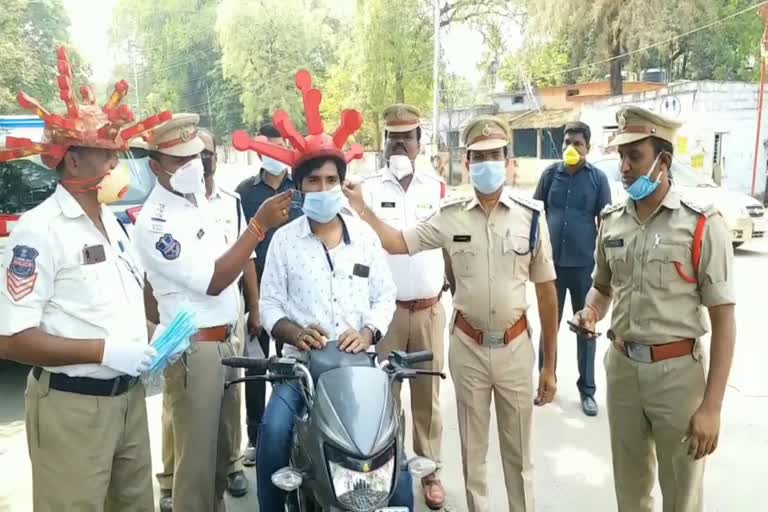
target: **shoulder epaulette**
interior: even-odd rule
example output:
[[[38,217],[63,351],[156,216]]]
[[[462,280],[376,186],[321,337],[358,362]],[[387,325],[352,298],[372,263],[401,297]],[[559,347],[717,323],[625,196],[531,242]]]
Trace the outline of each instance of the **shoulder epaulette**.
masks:
[[[219,188],[219,191],[224,194],[229,196],[235,199],[240,200],[240,196],[238,193],[234,192],[221,188]]]
[[[525,207],[531,210],[541,212],[543,209],[543,202],[538,200],[521,197],[513,194],[509,194],[509,196],[512,200]]]
[[[709,217],[719,212],[713,204],[702,204],[694,202],[687,198],[681,198],[681,202],[684,206],[698,214]]]
[[[606,205],[600,213],[600,217],[604,217],[612,213],[617,212],[623,210],[625,206],[625,202],[620,202]]]
[[[445,199],[441,202],[441,208],[446,208],[455,206],[460,205],[465,205],[473,198],[470,196],[459,196],[457,197],[453,197]]]

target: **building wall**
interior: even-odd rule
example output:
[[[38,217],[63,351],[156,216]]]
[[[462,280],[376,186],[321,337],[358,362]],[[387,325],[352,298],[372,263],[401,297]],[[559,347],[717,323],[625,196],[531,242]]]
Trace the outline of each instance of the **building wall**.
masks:
[[[679,131],[675,146],[676,157],[706,175],[712,177],[716,161],[720,163],[722,170],[721,184],[728,189],[747,193],[751,191],[758,96],[758,85],[750,83],[701,81],[678,84],[657,91],[621,96],[583,106],[581,117],[593,130],[593,152],[599,154],[607,150],[608,139],[616,129],[615,113],[622,105],[636,105],[680,121],[683,125]],[[768,142],[768,116],[764,114],[761,138],[758,150],[758,172],[756,182],[756,193],[760,196],[764,195],[766,183],[766,150],[764,144]],[[719,158],[715,158],[716,133],[722,140],[722,151]]]

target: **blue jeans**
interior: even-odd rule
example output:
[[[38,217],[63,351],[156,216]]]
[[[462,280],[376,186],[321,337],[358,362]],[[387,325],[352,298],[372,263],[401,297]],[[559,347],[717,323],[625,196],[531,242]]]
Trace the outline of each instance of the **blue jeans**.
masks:
[[[561,320],[565,303],[566,292],[570,292],[571,305],[574,313],[584,308],[586,296],[592,286],[592,280],[591,275],[592,267],[562,267],[556,266],[557,279],[556,283],[558,302],[558,326]],[[588,396],[593,398],[596,390],[594,365],[595,361],[596,341],[587,339],[577,335],[577,358],[579,373],[579,378],[576,383],[582,397]],[[543,365],[543,345],[540,340],[539,359],[539,370]]]
[[[279,469],[289,465],[290,459],[290,449],[295,417],[303,411],[304,399],[296,383],[284,383],[275,386],[265,411],[260,428],[257,446],[257,488],[260,512],[283,512],[287,493],[272,484],[271,475]],[[390,501],[390,506],[408,507],[409,512],[413,510],[412,478],[408,470],[402,470],[397,487]]]

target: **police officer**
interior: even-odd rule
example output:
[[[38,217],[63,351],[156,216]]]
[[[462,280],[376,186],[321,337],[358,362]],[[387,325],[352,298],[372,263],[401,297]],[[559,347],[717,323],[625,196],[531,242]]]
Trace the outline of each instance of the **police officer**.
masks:
[[[449,354],[449,367],[455,384],[467,502],[470,512],[488,512],[486,462],[491,399],[495,401],[509,511],[534,511],[530,438],[533,397],[532,371],[535,355],[526,314],[526,281],[535,282],[540,317],[543,328],[545,358],[535,402],[542,405],[553,400],[556,388],[555,365],[557,326],[557,301],[551,248],[541,203],[513,196],[504,189],[510,134],[506,122],[494,116],[479,116],[470,121],[464,132],[467,149],[467,158],[474,195],[445,203],[440,212],[415,227],[402,231],[392,228],[364,206],[358,186],[348,184],[345,188],[351,204],[381,237],[384,248],[392,254],[413,254],[430,249],[443,248],[448,251],[456,282]]]
[[[206,130],[198,128],[198,134],[205,146],[201,154],[203,165],[206,194],[211,209],[210,218],[224,231],[226,243],[233,244],[244,230],[247,221],[242,210],[240,198],[237,194],[218,187],[215,181],[215,177],[217,161],[215,140],[212,134]],[[229,414],[223,418],[226,423],[225,427],[231,442],[232,450],[226,485],[227,491],[234,497],[246,496],[248,489],[248,481],[243,472],[242,458],[240,454],[241,436],[241,392],[238,386],[235,392],[235,403]],[[159,504],[161,512],[170,512],[172,505],[173,471],[174,467],[174,441],[170,408],[170,400],[164,400],[162,418],[162,452],[163,472],[157,474],[161,494]],[[231,342],[236,354],[241,355],[244,326],[241,301],[240,315]],[[257,286],[254,265],[246,265],[243,274],[243,287],[252,293]]]
[[[168,325],[181,308],[191,308],[200,330],[192,338],[192,347],[184,357],[165,371],[165,400],[169,401],[174,442],[173,510],[188,512],[211,512],[223,509],[223,495],[232,449],[224,418],[230,417],[237,402],[234,386],[225,391],[224,382],[236,376],[236,372],[221,366],[221,358],[235,354],[230,342],[240,309],[240,294],[236,283],[265,230],[282,224],[287,218],[291,195],[284,194],[265,204],[249,222],[234,243],[228,242],[225,231],[213,220],[212,208],[205,197],[204,170],[200,155],[205,145],[197,134],[198,115],[178,114],[171,120],[155,129],[149,142],[150,166],[158,180],[139,216],[136,226],[137,248],[158,302],[161,325]]]
[[[0,344],[5,345],[4,357],[33,366],[26,388],[26,427],[33,482],[33,511],[42,512],[65,510],[92,511],[153,511],[149,439],[144,388],[138,376],[148,368],[155,351],[148,344],[149,331],[155,328],[146,322],[143,295],[144,273],[123,227],[106,205],[120,199],[130,183],[129,169],[119,163],[118,150],[124,150],[130,138],[121,121],[133,117],[118,100],[98,107],[89,88],[83,88],[83,104],[78,103],[72,93],[72,75],[65,49],[58,52],[59,86],[67,107],[67,126],[47,118],[43,143],[7,138],[7,150],[0,150],[0,162],[36,153],[49,168],[55,169],[59,180],[53,195],[21,217],[10,237],[0,265],[4,282],[0,289]],[[19,104],[38,113],[44,110],[22,93]]]
[[[382,115],[386,137],[385,155],[387,166],[363,182],[363,191],[366,203],[378,217],[394,228],[405,229],[431,217],[438,212],[444,191],[444,183],[432,172],[416,171],[415,160],[419,153],[421,134],[419,109],[410,105],[396,104],[385,109]],[[434,353],[431,370],[442,371],[444,356],[443,340],[445,324],[445,312],[440,300],[445,276],[445,271],[442,253],[438,248],[414,256],[390,255],[388,260],[397,289],[397,309],[386,336],[376,347],[379,356],[384,357],[395,349],[410,352],[428,350]],[[441,454],[442,422],[440,414],[439,379],[415,379],[410,381],[414,452],[439,463]],[[422,479],[426,504],[432,509],[442,509],[446,494],[437,475],[433,474]],[[400,384],[396,383],[394,392],[399,401]]]
[[[621,175],[629,199],[604,209],[597,242],[594,284],[587,297],[585,308],[576,314],[573,320],[591,331],[612,305],[611,328],[608,333],[611,344],[606,354],[607,399],[616,494],[619,512],[649,512],[654,509],[652,496],[657,460],[664,512],[699,512],[703,510],[702,481],[705,457],[717,448],[721,407],[733,354],[735,333],[732,249],[727,225],[715,209],[694,204],[672,187],[673,143],[679,124],[637,107],[625,107],[617,113],[618,131],[611,144],[617,146],[621,160]],[[701,339],[707,332],[706,308],[712,326],[710,371],[705,370]]]

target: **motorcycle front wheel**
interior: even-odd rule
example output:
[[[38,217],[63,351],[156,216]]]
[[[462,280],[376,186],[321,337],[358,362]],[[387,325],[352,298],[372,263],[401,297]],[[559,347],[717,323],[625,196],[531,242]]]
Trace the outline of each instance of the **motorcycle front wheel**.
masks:
[[[323,512],[321,507],[316,504],[314,500],[306,497],[301,493],[301,489],[296,489],[298,490],[288,493],[286,501],[286,512]]]

